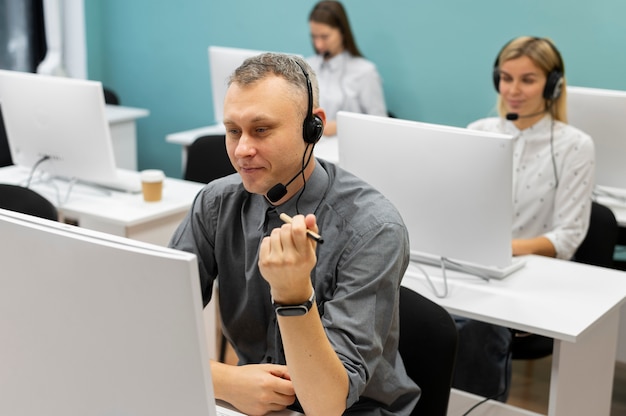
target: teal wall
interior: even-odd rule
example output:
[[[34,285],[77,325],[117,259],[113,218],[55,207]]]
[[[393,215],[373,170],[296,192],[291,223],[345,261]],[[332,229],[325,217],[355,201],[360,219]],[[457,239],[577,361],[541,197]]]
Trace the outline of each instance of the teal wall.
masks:
[[[546,36],[554,40],[564,57],[568,84],[573,85],[626,90],[626,2],[622,0],[577,1],[575,5],[569,0],[389,0],[344,0],[360,48],[367,57],[376,63],[383,78],[388,108],[400,118],[460,126],[493,112],[495,97],[491,82],[491,70],[496,54],[504,43],[518,35]],[[315,0],[183,0],[85,0],[89,79],[99,80],[117,92],[123,105],[150,109],[150,117],[138,121],[138,142],[139,168],[162,168],[171,177],[181,177],[180,146],[164,142],[167,134],[213,123],[207,47],[213,45],[290,52],[307,56],[312,53],[306,18]]]

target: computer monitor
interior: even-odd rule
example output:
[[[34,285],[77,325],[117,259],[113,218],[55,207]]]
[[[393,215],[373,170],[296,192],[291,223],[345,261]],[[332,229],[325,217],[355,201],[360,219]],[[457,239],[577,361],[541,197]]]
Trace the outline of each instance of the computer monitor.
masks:
[[[208,51],[213,103],[214,113],[214,123],[219,124],[223,123],[223,110],[224,100],[228,85],[228,79],[232,74],[247,58],[259,55],[266,51],[216,46],[209,46]]]
[[[403,218],[409,233],[412,259],[429,263],[440,262],[441,258],[482,268],[493,278],[504,277],[519,267],[521,262],[513,262],[511,245],[512,225],[512,156],[514,141],[511,136],[440,125],[383,117],[344,112],[338,112],[339,165],[379,189],[396,207]]]
[[[15,165],[31,168],[46,172],[55,177],[76,180],[128,191],[137,192],[141,191],[141,183],[137,172],[125,171],[116,167],[113,149],[105,107],[103,88],[101,82],[5,70],[0,70],[0,102],[12,160]]]
[[[591,136],[595,144],[596,158],[596,185],[617,188],[626,190],[626,91],[568,86],[567,91],[568,123],[582,130]]]
[[[191,254],[0,209],[0,335],[0,415],[46,415],[50,416],[89,415],[215,416],[216,412],[202,312],[202,303],[196,257]]]

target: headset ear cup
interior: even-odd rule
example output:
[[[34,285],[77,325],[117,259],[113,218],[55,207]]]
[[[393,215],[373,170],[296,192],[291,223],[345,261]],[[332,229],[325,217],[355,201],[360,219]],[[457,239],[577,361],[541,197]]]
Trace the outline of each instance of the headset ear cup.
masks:
[[[547,75],[546,83],[543,94],[544,99],[551,100],[556,100],[561,94],[563,82],[563,76],[561,72],[557,70],[553,70]]]
[[[493,70],[493,74],[492,74],[495,91],[499,93],[500,72],[499,68],[496,63],[496,65]]]
[[[323,132],[323,123],[320,117],[315,114],[311,119],[307,118],[305,121],[304,130],[304,138],[305,142],[312,144],[316,143],[322,136]]]

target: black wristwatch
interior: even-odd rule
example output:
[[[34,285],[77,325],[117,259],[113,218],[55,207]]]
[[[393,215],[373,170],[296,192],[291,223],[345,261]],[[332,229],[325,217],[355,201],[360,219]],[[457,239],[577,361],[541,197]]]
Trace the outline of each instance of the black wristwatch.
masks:
[[[309,299],[303,303],[294,305],[284,305],[275,303],[272,298],[272,303],[274,307],[276,314],[283,316],[302,316],[307,314],[312,307],[315,301],[315,292],[314,289]]]

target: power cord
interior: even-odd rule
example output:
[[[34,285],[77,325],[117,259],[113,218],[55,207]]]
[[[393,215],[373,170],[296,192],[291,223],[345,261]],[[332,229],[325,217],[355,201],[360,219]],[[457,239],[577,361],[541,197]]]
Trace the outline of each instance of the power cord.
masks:
[[[442,261],[441,266],[443,274],[444,284],[444,290],[442,294],[439,293],[436,288],[429,275],[425,270],[425,269],[418,264],[413,262],[414,265],[425,277],[436,297],[443,298],[447,297],[448,293],[448,289],[447,278],[445,268]]]
[[[493,400],[507,392],[510,384],[510,368],[512,356],[512,341],[511,341],[508,348],[506,361],[505,364],[505,382],[502,390],[495,394],[491,396],[485,398],[475,404],[466,411],[462,416],[466,416],[470,414],[474,410],[478,407],[490,400]],[[513,336],[512,331],[511,332],[511,336]]]
[[[444,289],[442,293],[438,291],[433,282],[429,273],[416,262],[412,262],[415,267],[422,273],[436,297],[441,298],[446,298],[449,292],[448,285],[447,270],[450,268],[446,266],[453,266],[455,270],[470,274],[488,282],[490,281],[490,278],[480,270],[467,265],[463,265],[451,260],[446,257],[440,257],[439,265],[441,269],[442,273]]]
[[[490,277],[483,272],[483,271],[478,268],[473,267],[468,265],[461,264],[452,260],[451,260],[446,257],[441,257],[442,264],[448,263],[450,265],[455,266],[456,270],[470,274],[475,276],[487,282],[490,282]]]
[[[30,173],[26,184],[26,188],[29,188],[30,186],[31,181],[38,166],[45,161],[50,159],[51,158],[49,155],[45,155],[37,161],[33,166]]]

